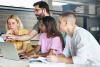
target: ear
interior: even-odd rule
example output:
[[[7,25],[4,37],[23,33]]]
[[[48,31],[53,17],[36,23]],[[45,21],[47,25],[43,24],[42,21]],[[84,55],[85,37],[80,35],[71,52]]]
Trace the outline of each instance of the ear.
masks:
[[[45,7],[43,10],[43,13],[47,12],[46,11]]]

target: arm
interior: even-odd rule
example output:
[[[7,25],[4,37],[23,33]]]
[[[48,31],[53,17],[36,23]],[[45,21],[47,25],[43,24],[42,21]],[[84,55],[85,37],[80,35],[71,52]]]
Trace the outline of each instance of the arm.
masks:
[[[6,36],[9,38],[6,39],[11,40],[22,40],[20,41],[28,40],[37,35],[37,31],[33,30],[32,31],[25,35],[15,35],[17,36],[13,35],[10,35]]]
[[[51,49],[49,53],[49,55],[56,55],[56,51],[57,50]]]
[[[47,57],[49,55],[56,55],[56,50],[52,49],[48,52],[46,53],[40,53],[39,55],[43,57]]]
[[[58,62],[70,64],[74,64],[73,63],[72,57],[66,57],[63,55],[56,56],[54,55],[50,55],[47,57],[48,61],[53,62]]]
[[[62,44],[62,43],[59,37],[54,37],[52,40],[51,52],[56,55],[58,55],[62,54],[62,49],[63,51]]]

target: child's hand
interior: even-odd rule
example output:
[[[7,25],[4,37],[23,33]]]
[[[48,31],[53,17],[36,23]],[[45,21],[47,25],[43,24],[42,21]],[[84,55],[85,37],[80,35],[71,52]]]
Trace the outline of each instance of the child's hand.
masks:
[[[13,31],[12,30],[8,30],[6,33],[7,35],[12,34],[13,34]]]
[[[54,55],[49,55],[48,57],[47,55],[47,60],[50,62],[58,62],[59,61],[58,56]]]

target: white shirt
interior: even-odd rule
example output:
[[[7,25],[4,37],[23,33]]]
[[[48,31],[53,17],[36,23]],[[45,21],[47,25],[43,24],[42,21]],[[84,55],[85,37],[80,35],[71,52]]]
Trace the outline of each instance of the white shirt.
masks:
[[[75,64],[89,64],[96,65],[100,65],[100,48],[99,44],[96,40],[91,33],[84,29],[80,27],[76,27],[76,30],[75,30],[72,38],[65,39],[69,41],[69,44],[68,42],[63,52],[65,56],[68,56],[66,57],[71,56],[72,56],[73,62]]]

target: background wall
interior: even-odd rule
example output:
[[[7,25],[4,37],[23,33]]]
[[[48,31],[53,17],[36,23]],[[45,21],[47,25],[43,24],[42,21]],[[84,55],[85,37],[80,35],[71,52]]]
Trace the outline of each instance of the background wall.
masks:
[[[6,21],[8,16],[12,14],[17,15],[20,17],[23,23],[25,28],[29,30],[31,30],[34,25],[37,21],[36,16],[34,14],[33,9],[25,8],[19,8],[11,7],[1,6],[0,9],[0,31],[1,33],[5,33],[6,32],[5,27]],[[83,27],[88,30],[95,36],[98,41],[100,41],[100,13],[98,8],[97,16],[94,16],[94,17],[87,15],[89,16],[79,15],[77,13],[77,17],[78,21],[77,20],[78,23],[77,24],[82,27]],[[59,13],[60,14],[63,12],[57,12],[53,10],[51,12],[53,17],[57,20],[58,20]],[[99,28],[98,32],[97,30],[92,30],[90,29],[96,28],[99,27]]]

